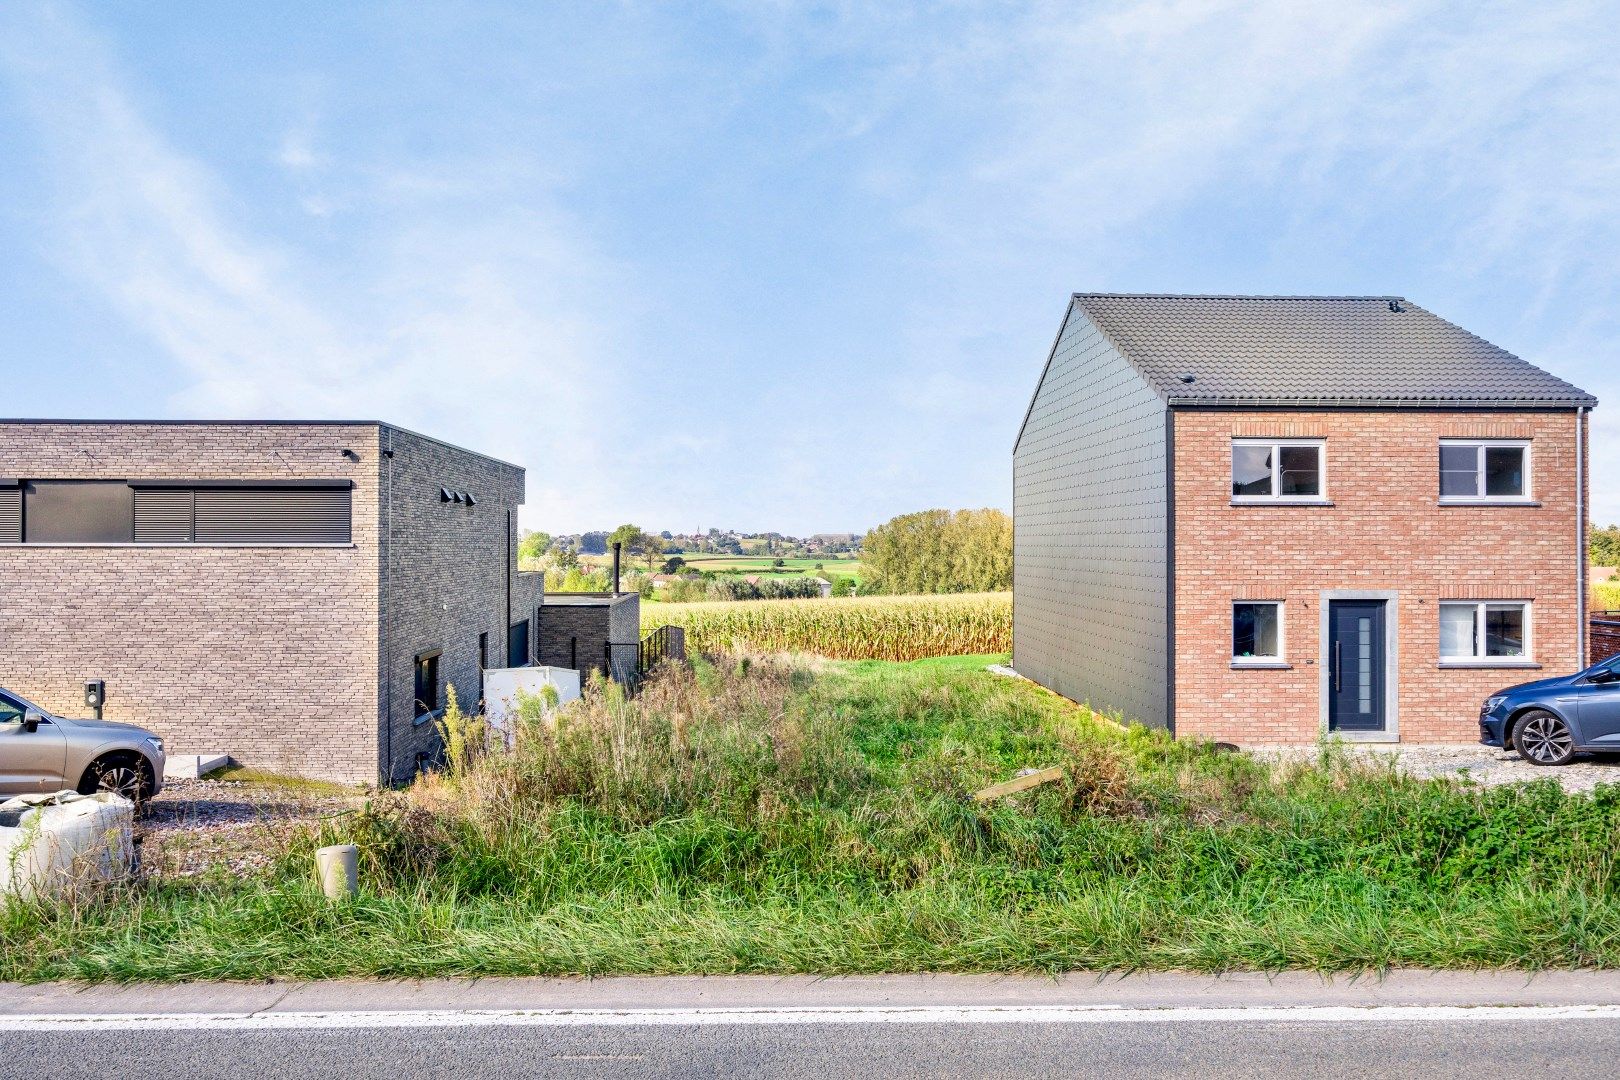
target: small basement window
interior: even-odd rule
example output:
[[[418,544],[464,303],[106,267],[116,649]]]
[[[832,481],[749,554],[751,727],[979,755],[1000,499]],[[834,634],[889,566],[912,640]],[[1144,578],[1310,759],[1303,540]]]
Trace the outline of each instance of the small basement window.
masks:
[[[1442,502],[1477,502],[1528,501],[1531,497],[1529,479],[1530,443],[1523,440],[1443,440],[1439,447],[1440,498]]]
[[[1232,498],[1234,502],[1322,502],[1325,497],[1325,443],[1321,440],[1259,440],[1239,439],[1232,442]]]
[[[418,654],[415,658],[414,694],[415,700],[415,717],[419,720],[438,714],[440,710],[439,668],[442,649]]]
[[[1440,658],[1442,663],[1483,664],[1505,661],[1528,661],[1531,656],[1531,605],[1527,602],[1444,602],[1440,603]]]
[[[1232,632],[1232,661],[1234,665],[1275,666],[1284,662],[1283,603],[1279,601],[1244,601],[1233,603]]]

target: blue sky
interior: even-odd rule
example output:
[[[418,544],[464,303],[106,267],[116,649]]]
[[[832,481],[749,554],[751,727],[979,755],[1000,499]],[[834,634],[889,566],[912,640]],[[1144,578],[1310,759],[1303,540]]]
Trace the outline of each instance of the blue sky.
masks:
[[[1403,294],[1613,402],[1594,418],[1594,517],[1620,521],[1620,63],[1620,12],[1614,4],[1242,3],[1197,0],[1081,5],[525,4],[11,3],[0,8],[0,334],[6,415],[142,417],[355,417],[389,419],[528,466],[527,526],[566,532],[631,520],[653,527],[856,531],[923,506],[1009,505],[1012,438],[1072,290]]]

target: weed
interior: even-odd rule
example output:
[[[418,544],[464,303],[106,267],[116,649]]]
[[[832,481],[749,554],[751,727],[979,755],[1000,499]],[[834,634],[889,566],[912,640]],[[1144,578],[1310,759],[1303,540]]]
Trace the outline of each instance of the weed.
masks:
[[[747,656],[664,671],[633,698],[597,681],[578,702],[520,717],[514,745],[371,800],[365,812],[312,829],[268,869],[244,875],[152,880],[70,908],[30,903],[0,913],[0,978],[220,978],[641,973],[952,971],[1169,968],[1198,969],[1614,966],[1620,963],[1620,877],[1613,848],[1620,831],[1620,784],[1572,795],[1550,782],[1493,788],[1411,777],[1325,748],[1319,759],[1275,764],[1107,721],[1029,684],[984,673],[989,656],[856,663]],[[317,844],[343,841],[360,845],[362,893],[352,905],[327,906],[309,882],[308,862]],[[982,805],[970,793],[1027,768],[1062,765],[1066,779]]]

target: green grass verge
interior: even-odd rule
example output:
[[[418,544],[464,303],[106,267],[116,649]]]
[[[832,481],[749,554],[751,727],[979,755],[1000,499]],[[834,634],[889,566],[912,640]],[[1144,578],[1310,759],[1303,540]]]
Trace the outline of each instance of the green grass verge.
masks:
[[[487,759],[459,777],[435,779],[301,839],[273,869],[257,876],[161,881],[60,905],[14,904],[0,913],[0,979],[156,979],[577,973],[942,971],[1612,966],[1620,962],[1620,882],[1616,868],[1620,785],[1569,795],[1549,781],[1491,789],[1355,766],[1327,748],[1320,764],[1280,767],[1108,723],[1030,684],[984,673],[985,656],[900,664],[741,662],[663,678],[631,702],[608,692],[569,709],[554,729],[526,723],[520,752]],[[325,904],[307,867],[315,844],[346,839],[363,846],[363,895],[352,904]],[[987,806],[970,793],[1026,767],[1063,765],[1066,779]]]

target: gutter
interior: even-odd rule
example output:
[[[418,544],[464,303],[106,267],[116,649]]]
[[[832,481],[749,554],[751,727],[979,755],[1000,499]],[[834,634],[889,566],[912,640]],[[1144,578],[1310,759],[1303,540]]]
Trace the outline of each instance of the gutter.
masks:
[[[1354,408],[1383,409],[1392,408],[1431,409],[1501,409],[1524,410],[1538,409],[1559,410],[1568,408],[1589,409],[1597,403],[1595,399],[1587,397],[1564,400],[1532,399],[1381,398],[1374,397],[1240,396],[1220,397],[1171,394],[1166,399],[1171,407],[1244,408],[1312,408],[1331,409]]]

